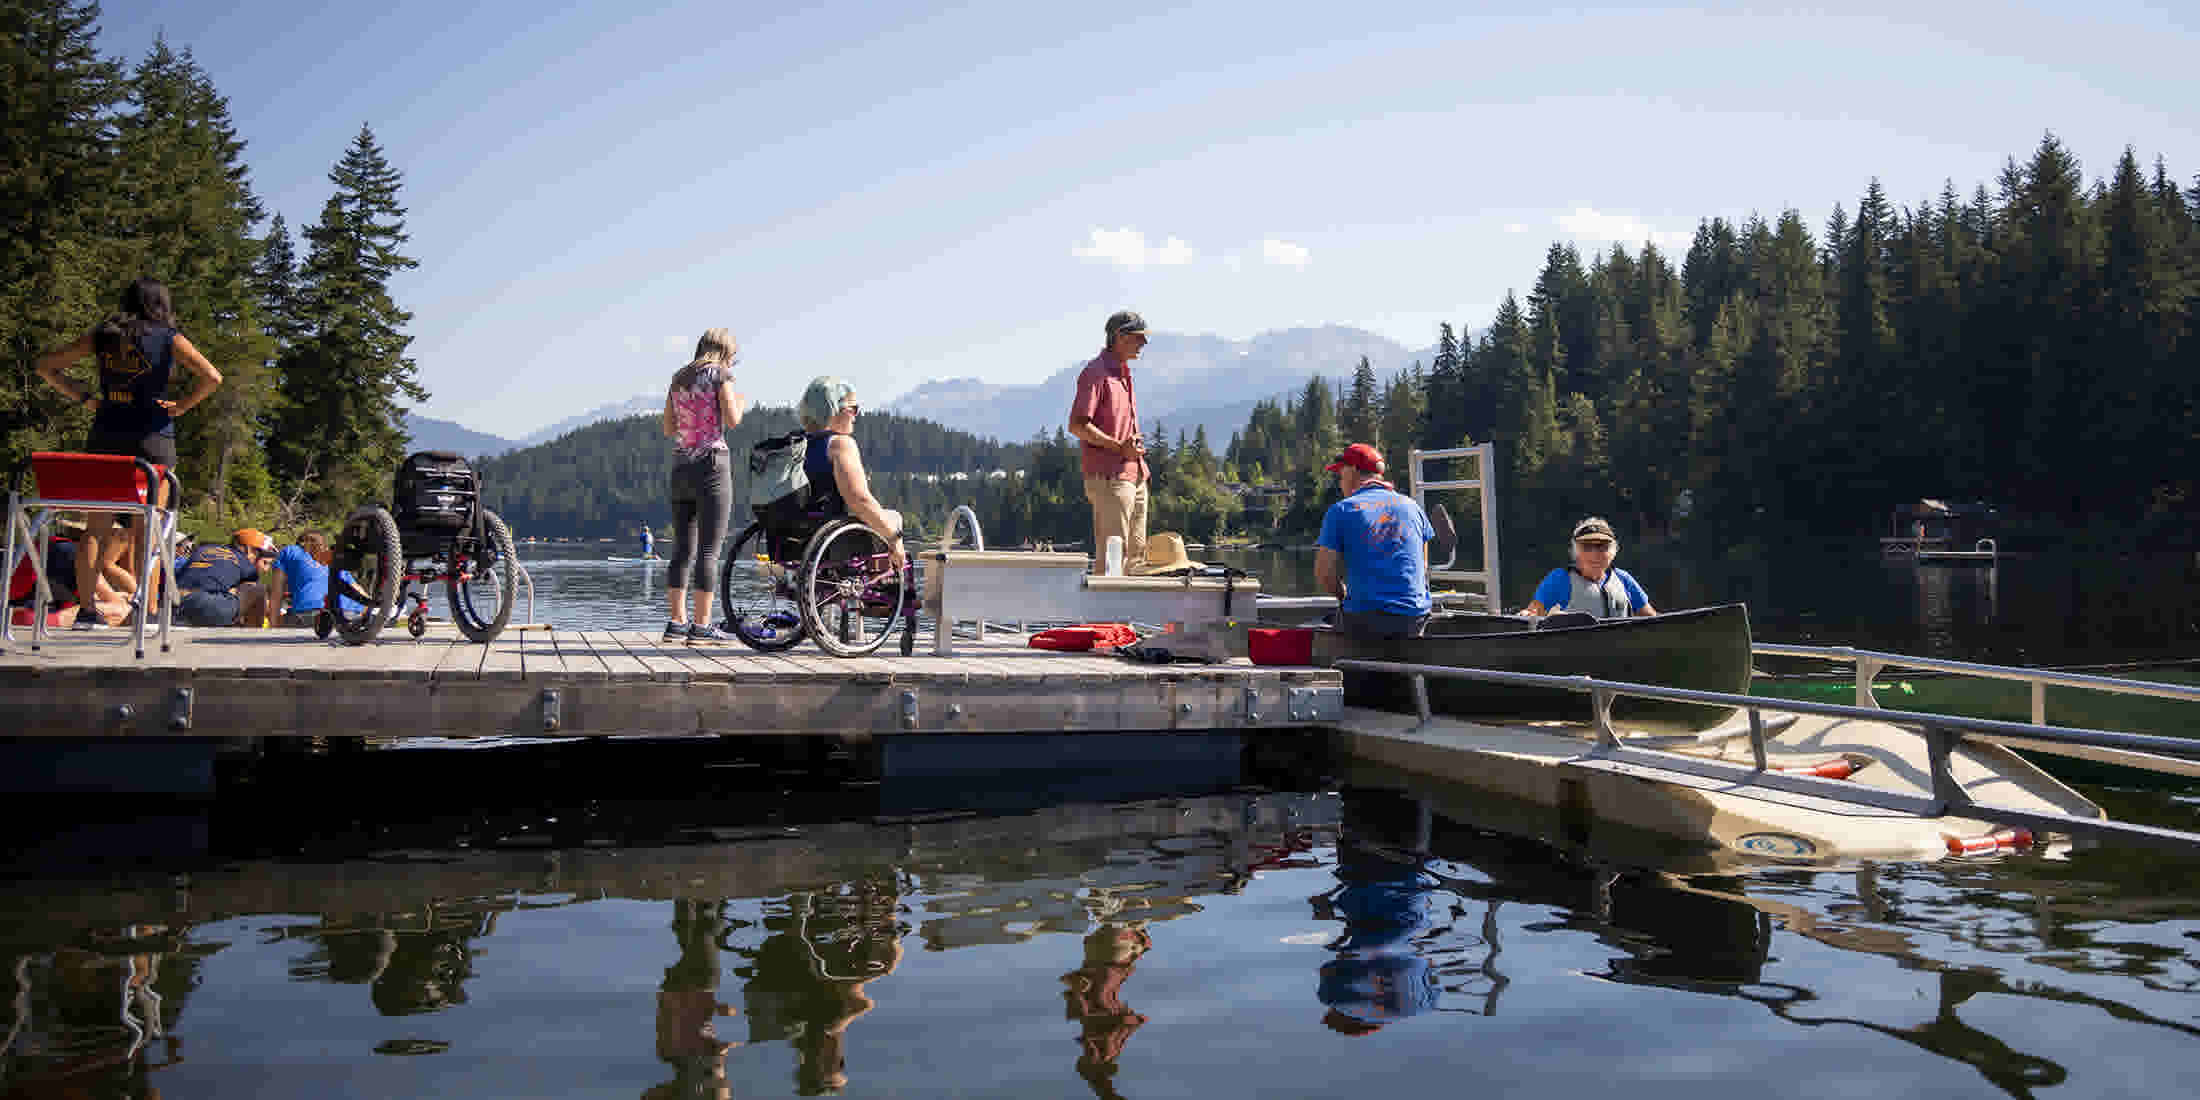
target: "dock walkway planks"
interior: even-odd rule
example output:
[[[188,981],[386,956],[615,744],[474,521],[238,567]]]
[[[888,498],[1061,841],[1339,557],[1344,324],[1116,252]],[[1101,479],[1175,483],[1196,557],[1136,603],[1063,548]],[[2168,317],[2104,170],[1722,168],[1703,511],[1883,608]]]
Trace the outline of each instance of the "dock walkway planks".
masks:
[[[1288,696],[1291,691],[1342,692],[1339,674],[1327,669],[1262,667],[1247,663],[1150,665],[1099,655],[1031,650],[1021,634],[997,631],[948,657],[883,650],[870,658],[837,660],[806,644],[784,654],[761,654],[737,645],[700,647],[661,643],[654,631],[510,631],[488,646],[470,644],[444,627],[417,641],[396,630],[361,648],[324,643],[303,630],[175,629],[172,650],[136,660],[112,635],[63,633],[32,652],[27,638],[0,651],[0,710],[12,735],[576,735],[639,733],[872,735],[919,732],[1007,733],[1076,730],[1219,730],[1294,726]]]

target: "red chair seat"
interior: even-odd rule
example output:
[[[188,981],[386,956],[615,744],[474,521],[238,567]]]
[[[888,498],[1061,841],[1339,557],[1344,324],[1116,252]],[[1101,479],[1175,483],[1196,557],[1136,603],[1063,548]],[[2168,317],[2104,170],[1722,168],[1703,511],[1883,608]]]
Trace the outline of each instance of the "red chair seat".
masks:
[[[145,462],[133,456],[58,452],[33,452],[31,460],[38,496],[45,499],[110,502],[142,505],[148,501],[152,485],[165,472],[162,467]]]

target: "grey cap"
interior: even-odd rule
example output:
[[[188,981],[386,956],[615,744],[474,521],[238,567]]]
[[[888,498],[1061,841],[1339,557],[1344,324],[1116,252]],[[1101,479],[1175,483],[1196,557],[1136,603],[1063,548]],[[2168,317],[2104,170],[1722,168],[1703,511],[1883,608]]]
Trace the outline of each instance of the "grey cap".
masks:
[[[1111,315],[1106,322],[1105,327],[1106,336],[1111,339],[1118,334],[1127,332],[1142,334],[1147,331],[1146,323],[1140,315],[1134,311],[1124,310]]]

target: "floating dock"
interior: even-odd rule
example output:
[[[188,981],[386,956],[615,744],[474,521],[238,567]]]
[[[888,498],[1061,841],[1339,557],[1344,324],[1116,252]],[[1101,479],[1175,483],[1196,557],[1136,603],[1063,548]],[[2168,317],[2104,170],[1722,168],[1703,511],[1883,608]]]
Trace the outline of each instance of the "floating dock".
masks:
[[[511,631],[485,647],[438,628],[417,641],[402,636],[359,647],[330,644],[301,630],[176,628],[172,650],[136,660],[113,633],[64,634],[34,651],[25,643],[0,651],[0,710],[17,736],[382,736],[696,734],[812,734],[851,737],[905,733],[1226,730],[1306,726],[1342,712],[1341,674],[1329,669],[1261,667],[1247,662],[1146,664],[1107,654],[1071,654],[1031,649],[1022,635],[991,632],[984,641],[959,641],[956,656],[917,655],[838,659],[805,647],[764,655],[741,647],[662,644],[651,631]]]

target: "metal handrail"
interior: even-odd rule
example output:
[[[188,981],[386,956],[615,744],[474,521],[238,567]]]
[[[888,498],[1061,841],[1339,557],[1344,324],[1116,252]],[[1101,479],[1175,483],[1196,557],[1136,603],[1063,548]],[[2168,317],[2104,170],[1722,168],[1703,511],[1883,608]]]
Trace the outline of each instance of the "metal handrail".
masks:
[[[1982,678],[2024,682],[2031,685],[2031,722],[2036,725],[2045,725],[2045,690],[2049,685],[2200,702],[2200,687],[2159,683],[2075,673],[1966,662],[1839,647],[1821,647],[1759,642],[1752,645],[1752,655],[1790,656],[1854,662],[1856,707],[1879,709],[1872,683],[1883,668],[1896,667],[1948,672]]]
[[[983,552],[985,548],[982,526],[973,508],[968,505],[959,505],[951,513],[942,536],[940,547],[943,552],[952,546],[958,525],[961,521],[968,521],[974,550]],[[987,622],[982,618],[975,621],[975,639],[981,643],[985,640]],[[952,623],[942,623],[942,639],[952,628]]]
[[[1965,817],[2072,834],[2094,833],[2185,850],[2200,846],[2200,833],[1975,802],[1955,779],[1948,763],[1952,749],[1968,738],[1995,744],[2005,739],[2043,745],[2072,745],[2132,754],[2154,754],[2183,765],[2200,761],[2200,741],[2166,736],[2063,727],[1755,696],[1572,676],[1344,658],[1333,663],[1337,669],[1410,676],[1417,719],[1425,726],[1433,717],[1425,685],[1428,676],[1559,690],[1588,695],[1597,741],[1591,756],[1616,762],[1640,764],[1700,777],[1934,817],[1958,812]],[[1915,726],[1927,745],[1932,795],[1924,797],[1809,776],[1772,772],[1766,766],[1764,710]],[[1610,722],[1610,709],[1617,696],[1728,706],[1747,711],[1754,767],[1675,752],[1627,745]]]
[[[519,580],[525,585],[528,611],[526,621],[531,624],[540,621],[535,618],[535,591],[531,575],[515,555],[513,565],[517,571]]]

